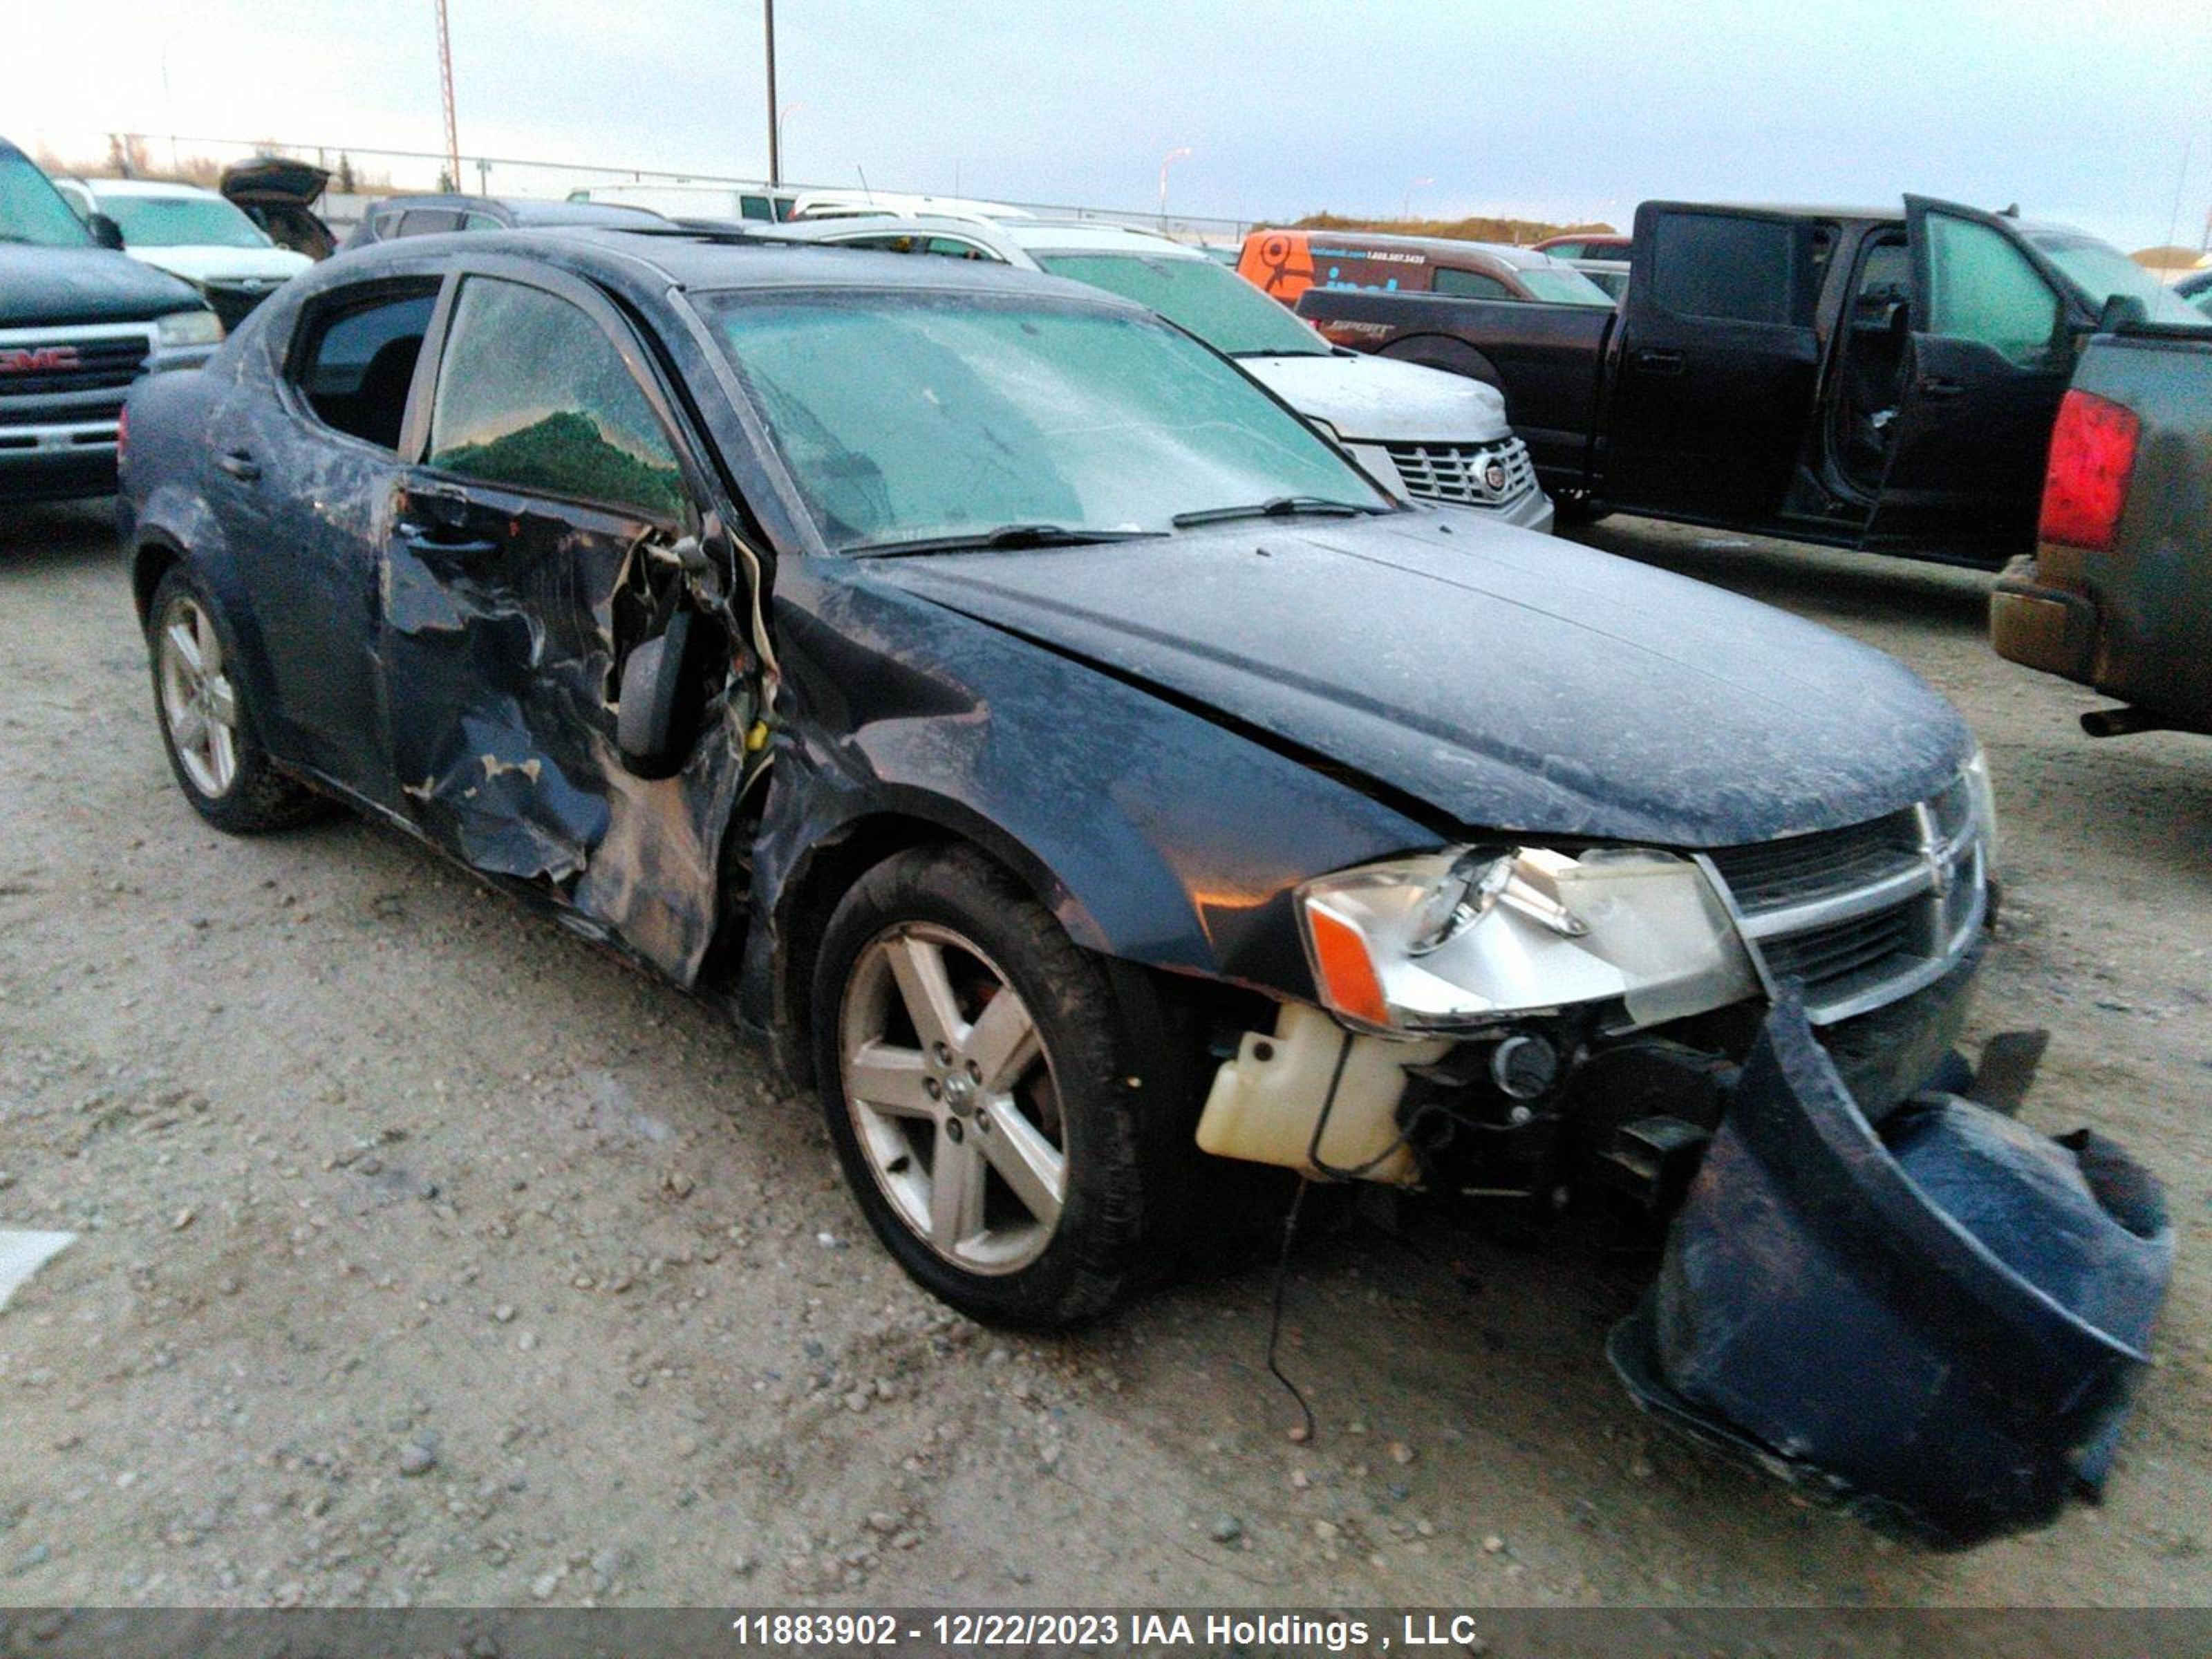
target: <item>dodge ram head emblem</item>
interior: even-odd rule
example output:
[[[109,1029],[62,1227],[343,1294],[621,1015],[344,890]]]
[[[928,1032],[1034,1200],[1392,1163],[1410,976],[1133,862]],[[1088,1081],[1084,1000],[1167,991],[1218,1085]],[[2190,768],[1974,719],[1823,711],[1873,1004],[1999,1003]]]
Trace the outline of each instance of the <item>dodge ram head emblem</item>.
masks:
[[[0,374],[30,374],[72,371],[82,367],[78,349],[70,344],[37,347],[0,349]]]

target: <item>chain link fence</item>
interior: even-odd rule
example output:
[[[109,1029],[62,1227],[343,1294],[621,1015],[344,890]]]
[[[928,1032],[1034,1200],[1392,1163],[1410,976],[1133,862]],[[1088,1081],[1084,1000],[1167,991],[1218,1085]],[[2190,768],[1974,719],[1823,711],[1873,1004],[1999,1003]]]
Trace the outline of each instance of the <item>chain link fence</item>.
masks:
[[[453,190],[476,194],[559,199],[579,189],[622,183],[736,186],[762,182],[746,175],[463,154],[459,180],[451,179],[447,158],[441,152],[280,140],[143,133],[46,135],[33,145],[33,155],[52,172],[182,179],[212,187],[226,167],[257,155],[275,155],[313,163],[331,171],[333,179],[322,204],[322,216],[343,237],[375,198],[392,194]],[[1177,239],[1202,245],[1235,246],[1252,224],[1245,220],[1054,203],[1022,202],[993,198],[1040,216],[1082,218],[1162,231]],[[865,188],[861,182],[785,181],[785,188],[851,191]],[[905,186],[878,185],[888,193]]]

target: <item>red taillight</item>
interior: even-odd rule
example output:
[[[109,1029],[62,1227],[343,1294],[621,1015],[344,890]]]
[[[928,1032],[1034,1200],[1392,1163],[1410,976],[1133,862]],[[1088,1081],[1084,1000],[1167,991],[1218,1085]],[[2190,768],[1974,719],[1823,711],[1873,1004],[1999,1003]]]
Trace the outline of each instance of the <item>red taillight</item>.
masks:
[[[2062,401],[2054,429],[2040,516],[2039,539],[2095,550],[2106,550],[2112,546],[2130,481],[2140,432],[2140,418],[2125,406],[2079,390],[2069,390]]]

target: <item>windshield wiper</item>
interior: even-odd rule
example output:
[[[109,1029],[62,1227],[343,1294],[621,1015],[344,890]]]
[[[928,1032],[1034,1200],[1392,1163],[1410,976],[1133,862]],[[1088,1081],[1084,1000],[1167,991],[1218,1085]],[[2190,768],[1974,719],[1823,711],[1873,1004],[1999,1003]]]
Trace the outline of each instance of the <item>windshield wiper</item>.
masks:
[[[1076,529],[1048,523],[1018,523],[1001,526],[991,530],[932,538],[864,544],[845,548],[845,553],[864,556],[892,556],[946,551],[1039,548],[1085,545],[1158,537],[1165,532],[1128,529]]]
[[[1261,503],[1194,510],[1176,514],[1171,521],[1178,529],[1249,518],[1285,518],[1304,515],[1322,516],[1365,516],[1389,512],[1388,507],[1306,495],[1276,496]]]

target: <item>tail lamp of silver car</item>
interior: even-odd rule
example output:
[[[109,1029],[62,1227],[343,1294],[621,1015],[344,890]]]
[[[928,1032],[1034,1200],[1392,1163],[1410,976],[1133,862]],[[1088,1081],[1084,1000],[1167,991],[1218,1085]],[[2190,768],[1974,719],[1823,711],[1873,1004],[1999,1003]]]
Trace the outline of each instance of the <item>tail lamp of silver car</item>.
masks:
[[[1216,1075],[1198,1133],[1206,1150],[1328,1175],[1532,1197],[1572,1176],[1575,1149],[1598,1155],[1604,1177],[1628,1184],[1653,1212],[1679,1190],[1721,1105],[1716,1075],[1741,1053],[1727,1017],[1786,994],[1802,1001],[1816,1024],[1838,1026],[1929,988],[1963,963],[1982,931],[1996,812],[1979,753],[1937,797],[1863,826],[1706,854],[1625,847],[1457,846],[1339,872],[1307,883],[1297,895],[1300,929],[1322,1009],[1284,1003],[1271,1030],[1246,1032]],[[1632,1117],[1614,1101],[1628,1050],[1662,1062]],[[1626,1150],[1572,1123],[1585,1105],[1634,1134]]]

